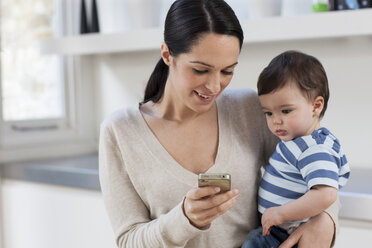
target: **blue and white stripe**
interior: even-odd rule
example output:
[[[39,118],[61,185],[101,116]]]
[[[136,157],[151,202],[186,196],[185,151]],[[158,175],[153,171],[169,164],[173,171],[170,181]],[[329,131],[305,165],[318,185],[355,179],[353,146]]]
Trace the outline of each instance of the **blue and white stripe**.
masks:
[[[337,138],[333,135],[324,127],[314,131],[311,135],[300,137],[290,141],[282,141],[277,145],[276,150],[271,157],[268,165],[265,170],[259,190],[259,195],[258,200],[259,210],[262,214],[266,208],[282,205],[299,198],[316,185],[327,185],[338,189],[345,185],[349,177],[350,169],[345,155]]]

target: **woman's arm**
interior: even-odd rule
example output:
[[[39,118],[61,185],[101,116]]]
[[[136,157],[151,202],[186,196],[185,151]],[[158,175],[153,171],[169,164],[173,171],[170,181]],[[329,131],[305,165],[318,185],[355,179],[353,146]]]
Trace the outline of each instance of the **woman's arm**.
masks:
[[[315,248],[313,247],[322,248],[330,248],[334,238],[335,229],[334,224],[330,216],[324,212],[312,218],[307,222],[301,225],[292,233],[288,239],[279,246],[279,248],[290,248],[297,244],[299,248]]]
[[[339,203],[339,198],[337,201],[330,206],[326,211],[312,218],[307,222],[299,226],[279,248],[289,248],[293,246],[298,243],[298,248],[311,248],[315,247],[320,248],[328,248],[333,246],[338,227],[338,214],[340,206]]]
[[[304,195],[296,200],[295,200],[283,205],[266,209],[262,217],[263,235],[268,235],[270,227],[275,225],[279,225],[287,221],[304,219],[312,217],[318,215],[326,209],[337,200],[337,189],[329,186],[323,185],[316,185]]]
[[[149,211],[134,187],[128,174],[126,168],[123,158],[115,137],[109,125],[103,125],[101,129],[99,153],[99,166],[101,189],[106,209],[116,236],[116,242],[119,247],[160,247],[183,247],[189,240],[202,232],[201,230],[191,225],[188,219],[184,216],[181,202],[167,213],[162,215],[156,219],[151,219]]]

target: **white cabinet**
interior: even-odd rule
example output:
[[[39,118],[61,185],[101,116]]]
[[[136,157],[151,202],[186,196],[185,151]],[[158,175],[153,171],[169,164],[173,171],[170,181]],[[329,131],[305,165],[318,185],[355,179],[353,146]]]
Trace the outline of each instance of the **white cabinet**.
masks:
[[[97,248],[112,248],[116,247],[114,242],[115,238],[107,217],[99,191],[88,190],[20,181],[8,180],[4,179],[2,183],[1,196],[2,194],[3,242],[3,248],[80,248],[84,247]],[[340,219],[340,231],[334,248],[367,247],[372,244],[372,222],[354,221],[344,219]]]
[[[341,219],[340,222],[340,231],[335,244],[334,248],[340,248],[361,247],[372,247],[372,222],[356,221]]]
[[[4,179],[1,186],[3,226],[3,248],[81,248],[85,247],[94,248],[116,248],[114,235],[108,220],[101,196],[99,191],[88,190],[66,187],[20,181],[8,180]]]

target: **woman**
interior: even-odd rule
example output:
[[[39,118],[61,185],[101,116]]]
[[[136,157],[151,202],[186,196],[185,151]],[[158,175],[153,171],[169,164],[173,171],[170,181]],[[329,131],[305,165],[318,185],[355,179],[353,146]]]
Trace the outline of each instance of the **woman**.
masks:
[[[224,90],[230,82],[238,59],[243,40],[243,32],[233,10],[223,0],[178,0],[171,6],[166,19],[164,35],[164,43],[161,47],[161,57],[152,74],[146,88],[144,101],[138,106],[118,111],[112,115],[102,124],[100,142],[100,178],[104,200],[120,247],[240,247],[249,231],[258,225],[257,214],[257,190],[260,177],[260,169],[274,148],[276,140],[267,129],[256,93],[250,90]],[[322,213],[296,231],[282,247],[290,247],[299,241],[299,247],[329,247],[334,231],[334,224],[328,214]],[[218,190],[212,187],[196,188],[197,174],[202,172],[225,172],[231,174],[234,189],[226,193],[218,194]],[[328,213],[337,217],[338,207]]]

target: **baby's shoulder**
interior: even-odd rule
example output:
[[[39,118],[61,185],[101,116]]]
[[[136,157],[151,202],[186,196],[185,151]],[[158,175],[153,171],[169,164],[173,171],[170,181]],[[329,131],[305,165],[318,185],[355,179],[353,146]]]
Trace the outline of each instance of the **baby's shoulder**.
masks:
[[[321,128],[322,129],[315,130],[312,134],[296,138],[290,141],[281,142],[281,150],[287,150],[291,152],[296,159],[300,159],[312,155],[313,157],[317,154],[323,154],[327,153],[333,156],[338,157],[341,150],[341,146],[337,138],[327,129]]]

